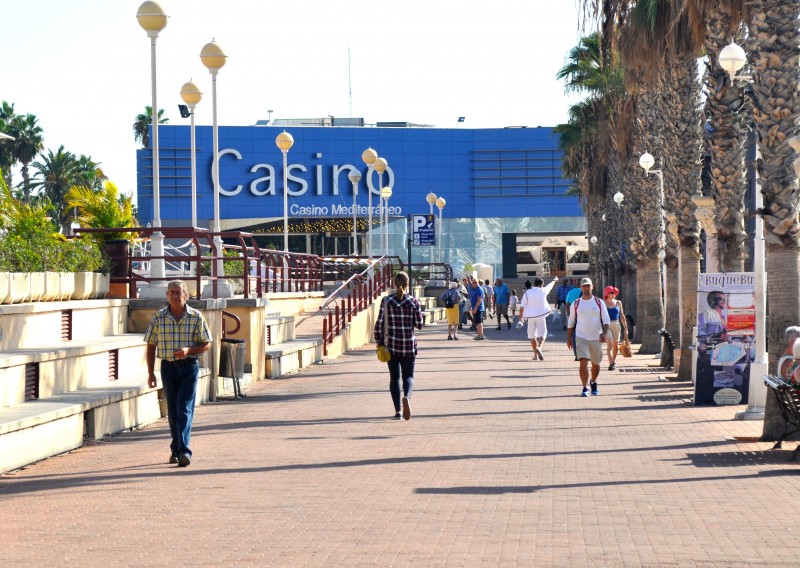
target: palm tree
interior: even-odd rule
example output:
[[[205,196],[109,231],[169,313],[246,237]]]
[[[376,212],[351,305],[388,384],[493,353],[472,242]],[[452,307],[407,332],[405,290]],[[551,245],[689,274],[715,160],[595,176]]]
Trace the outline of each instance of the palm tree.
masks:
[[[0,167],[3,171],[3,179],[6,185],[11,185],[11,177],[10,170],[16,164],[17,160],[14,155],[12,141],[8,140],[0,142]],[[0,107],[0,132],[8,134],[11,128],[11,125],[15,116],[14,105],[4,101]]]
[[[23,199],[26,204],[30,204],[30,178],[28,166],[33,159],[40,153],[44,146],[43,141],[43,130],[38,124],[38,118],[32,114],[15,116],[11,123],[11,130],[10,134],[16,138],[12,145],[12,150],[17,161],[21,163],[21,172],[23,179]]]
[[[800,134],[800,98],[798,94],[800,48],[797,35],[797,23],[800,18],[800,4],[795,0],[751,0],[750,5],[752,16],[750,32],[752,54],[750,61],[753,78],[753,112],[761,157],[758,167],[764,204],[761,214],[764,220],[766,249],[766,262],[769,275],[767,284],[768,308],[767,342],[770,350],[770,368],[776,363],[783,346],[783,333],[785,328],[800,321],[800,299],[797,292],[796,278],[800,270],[800,223],[798,219],[798,207],[800,203],[800,190],[793,163],[797,155],[787,141]],[[768,393],[763,433],[763,439],[773,439],[782,432],[782,418],[773,395]]]
[[[83,156],[79,158],[69,151],[65,151],[62,144],[55,153],[49,149],[40,161],[33,162],[32,166],[38,172],[33,182],[33,187],[41,191],[51,203],[54,211],[54,216],[58,221],[63,234],[70,234],[72,221],[74,216],[67,205],[65,198],[70,187],[74,185],[85,185],[93,178],[97,165],[89,158]]]
[[[145,112],[137,115],[133,124],[133,129],[135,141],[141,142],[143,147],[149,147],[150,137],[150,127],[152,123],[152,106],[145,106]],[[169,122],[169,118],[163,118],[164,109],[159,109],[158,114],[158,124],[165,124]]]
[[[131,227],[136,226],[136,222],[131,194],[120,194],[116,184],[106,180],[101,188],[96,190],[89,187],[78,185],[72,186],[65,197],[66,206],[77,211],[77,218],[82,227],[100,228],[123,227]],[[105,234],[99,240],[103,241],[115,239],[129,239],[134,236],[130,233],[118,233],[114,234]]]

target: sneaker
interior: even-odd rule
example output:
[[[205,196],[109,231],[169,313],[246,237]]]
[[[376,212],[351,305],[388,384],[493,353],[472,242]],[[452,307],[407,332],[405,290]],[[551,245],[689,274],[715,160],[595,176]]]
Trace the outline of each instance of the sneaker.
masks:
[[[507,328],[510,329],[511,329],[512,326],[511,323],[507,323]]]
[[[407,421],[411,419],[411,415],[410,402],[407,397],[402,397],[402,413],[403,419]]]
[[[400,420],[401,418],[401,413],[397,411],[393,418],[395,420]]]
[[[596,382],[590,382],[591,390],[591,394],[595,396],[599,394],[598,387]]]
[[[500,329],[501,331],[501,326],[500,328],[499,326],[495,329],[499,331]]]
[[[447,340],[453,340],[453,337],[449,335],[448,334]]]
[[[178,466],[181,467],[186,467],[190,465],[191,461],[191,457],[187,454],[183,454],[179,457],[178,462]]]
[[[588,397],[589,395],[589,390],[587,387],[583,387],[581,394],[582,397]]]
[[[609,370],[615,370],[616,368],[616,367],[615,363],[612,362],[609,366]]]
[[[537,355],[539,359],[540,360],[544,360],[543,354],[540,349],[537,350]]]
[[[478,340],[485,340],[485,336],[477,336],[473,339]]]
[[[168,463],[173,464],[177,464],[178,462],[178,457],[174,455],[171,455]]]
[[[458,340],[458,336],[454,336],[453,338],[454,340]]]

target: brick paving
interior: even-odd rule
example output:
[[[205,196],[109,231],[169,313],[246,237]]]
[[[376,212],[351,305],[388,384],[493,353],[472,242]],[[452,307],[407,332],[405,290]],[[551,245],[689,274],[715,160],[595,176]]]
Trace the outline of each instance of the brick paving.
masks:
[[[779,451],[768,451],[771,444],[735,440],[759,435],[761,423],[731,420],[738,407],[696,408],[682,402],[692,395],[688,384],[659,381],[646,367],[657,362],[651,355],[619,360],[619,371],[600,373],[600,397],[580,398],[576,365],[559,329],[544,348],[545,362],[534,362],[522,331],[488,329],[486,342],[474,342],[466,331],[458,342],[446,341],[446,327],[436,326],[422,331],[411,422],[393,421],[386,370],[368,347],[286,378],[252,385],[245,401],[223,401],[197,408],[193,441],[194,463],[184,470],[169,465],[166,421],[97,442],[0,478],[0,566],[159,566],[163,565],[236,566],[797,566],[799,555],[798,465],[786,462],[794,443]]]

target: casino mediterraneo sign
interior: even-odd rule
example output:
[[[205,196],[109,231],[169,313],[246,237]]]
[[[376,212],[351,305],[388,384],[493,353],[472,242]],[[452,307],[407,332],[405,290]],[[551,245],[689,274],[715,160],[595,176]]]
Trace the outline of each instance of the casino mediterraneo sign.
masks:
[[[309,196],[336,196],[343,195],[352,200],[352,185],[347,176],[354,171],[363,175],[360,183],[365,183],[373,195],[373,216],[380,213],[379,201],[380,191],[373,183],[373,178],[367,176],[352,164],[339,165],[335,164],[329,166],[330,177],[327,187],[323,180],[323,163],[313,166],[312,172],[303,164],[294,163],[287,166],[287,193],[290,197]],[[257,197],[282,195],[282,174],[272,164],[260,163],[250,167],[248,171],[256,176],[247,184],[238,184],[233,187],[225,187],[220,183],[220,195],[226,197],[236,197],[246,191]],[[289,206],[288,211],[289,216],[310,217],[352,217],[354,206],[356,215],[369,215],[369,206],[349,203],[333,203],[329,205],[303,205],[294,203]],[[234,148],[221,149],[219,153],[220,165],[226,160],[243,160],[242,154]],[[395,176],[391,168],[387,166],[385,174],[384,186],[393,187]],[[402,216],[402,206],[387,206],[389,216]],[[214,179],[213,162],[210,169],[210,179]]]

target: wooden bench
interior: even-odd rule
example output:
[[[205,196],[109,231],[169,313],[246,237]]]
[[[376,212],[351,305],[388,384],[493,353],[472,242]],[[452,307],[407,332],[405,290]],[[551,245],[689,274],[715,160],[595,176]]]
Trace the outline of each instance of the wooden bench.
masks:
[[[800,431],[800,391],[790,384],[778,377],[771,375],[764,375],[763,379],[768,388],[773,390],[779,403],[779,407],[782,415],[787,425],[786,430],[773,447],[773,449],[780,449],[785,438],[799,431]],[[793,452],[790,461],[796,461],[797,457],[800,452],[800,443]]]

